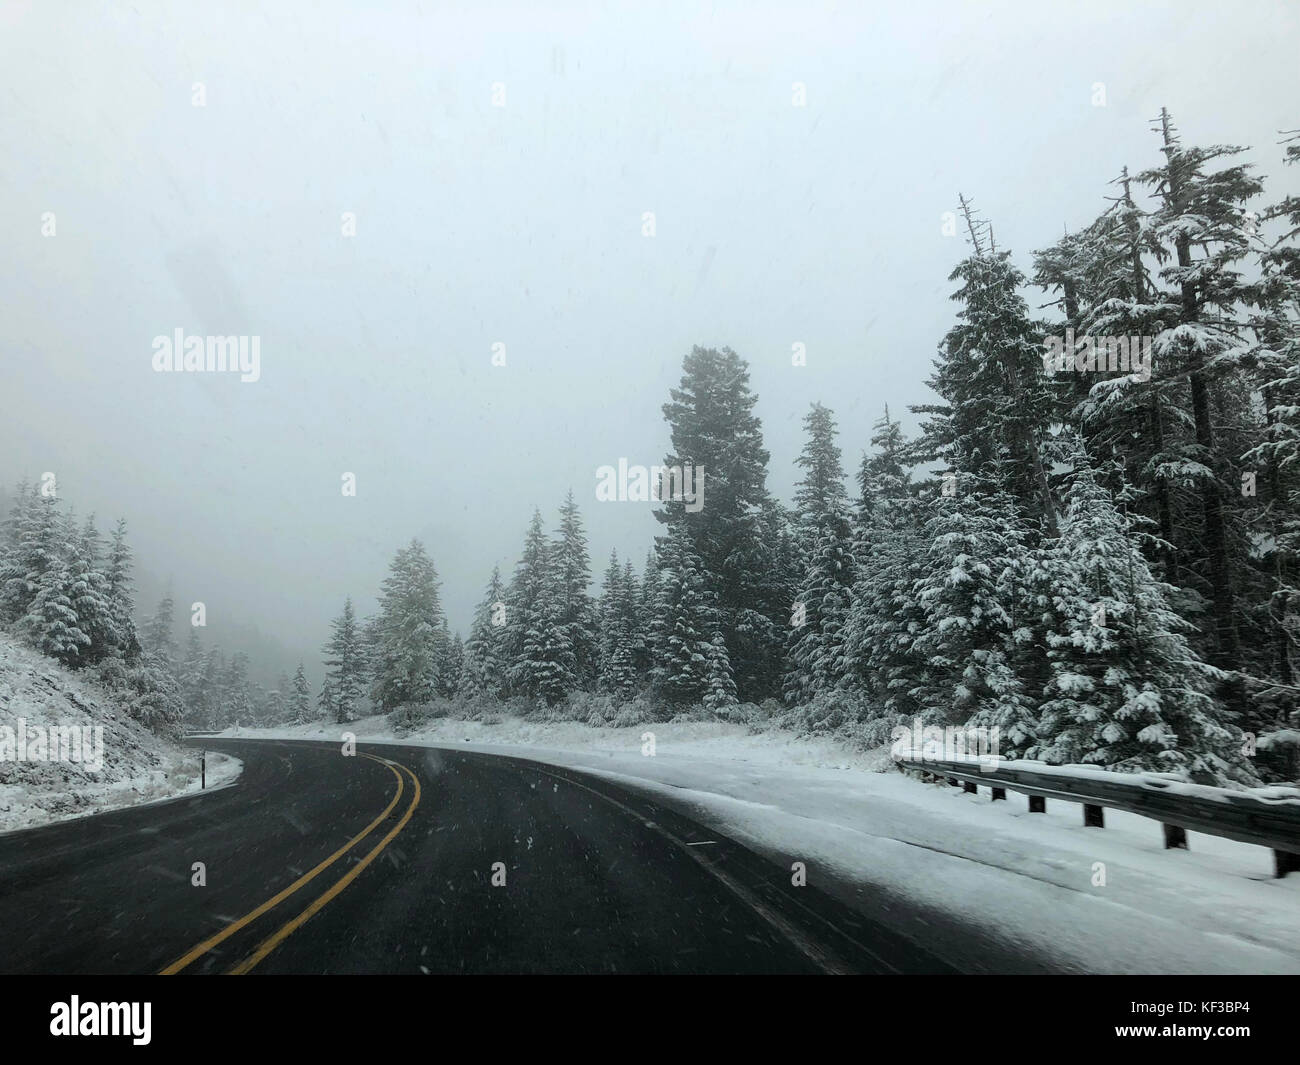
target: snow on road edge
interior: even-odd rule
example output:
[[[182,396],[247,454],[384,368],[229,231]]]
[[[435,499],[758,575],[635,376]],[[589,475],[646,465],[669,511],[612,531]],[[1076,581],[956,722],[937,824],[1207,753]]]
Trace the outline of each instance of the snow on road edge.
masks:
[[[1041,959],[1027,968],[1106,973],[1300,973],[1300,875],[1274,881],[1267,849],[1189,832],[1190,851],[1164,851],[1158,822],[1109,809],[1105,830],[1084,828],[1078,805],[1051,801],[1045,814],[1028,815],[1023,797],[993,804],[986,790],[975,796],[889,771],[888,751],[860,752],[826,740],[807,740],[784,734],[750,735],[742,725],[690,723],[599,729],[571,723],[547,725],[510,718],[496,725],[439,719],[412,735],[396,735],[381,717],[346,725],[362,742],[455,748],[508,755],[595,773],[654,794],[705,825],[784,863],[806,861],[810,882],[969,970],[1003,971],[1012,958]],[[344,727],[303,726],[277,730],[229,730],[229,735],[338,740]],[[642,734],[655,733],[655,756],[642,756]],[[933,915],[932,923],[903,915],[918,908]]]

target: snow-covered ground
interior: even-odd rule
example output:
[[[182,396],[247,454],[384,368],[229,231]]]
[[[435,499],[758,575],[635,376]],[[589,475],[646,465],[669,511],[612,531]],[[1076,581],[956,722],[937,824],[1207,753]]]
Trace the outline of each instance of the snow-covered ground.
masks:
[[[1029,814],[1023,795],[992,803],[987,788],[972,796],[944,785],[925,784],[893,771],[887,749],[863,754],[829,740],[809,740],[781,734],[750,735],[742,725],[694,723],[596,729],[578,723],[538,724],[510,718],[494,724],[441,719],[410,735],[397,736],[381,717],[347,725],[360,740],[479,750],[587,770],[649,793],[710,827],[782,862],[805,861],[810,883],[931,948],[965,969],[992,971],[1040,967],[1102,973],[1300,973],[1300,874],[1273,880],[1272,856],[1265,848],[1189,832],[1190,851],[1165,851],[1158,822],[1107,809],[1105,829],[1084,828],[1079,805],[1049,801],[1046,814]],[[301,726],[274,730],[231,729],[230,736],[338,739],[344,727]],[[654,732],[655,756],[642,755],[642,733]]]
[[[102,728],[102,765],[96,770],[91,752],[81,751],[78,760],[50,760],[48,746],[44,755],[17,760],[6,751],[0,763],[0,831],[8,831],[182,795],[200,789],[200,752],[165,742],[125,714],[99,687],[60,667],[57,663],[0,634],[0,726],[33,738],[53,727],[89,728],[91,738]],[[243,767],[236,758],[208,753],[207,789],[232,783]]]

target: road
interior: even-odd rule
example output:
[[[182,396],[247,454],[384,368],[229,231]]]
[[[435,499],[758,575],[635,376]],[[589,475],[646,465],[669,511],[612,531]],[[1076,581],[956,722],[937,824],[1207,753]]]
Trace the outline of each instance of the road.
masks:
[[[633,791],[594,776],[525,760],[457,750],[362,744],[348,757],[337,744],[260,740],[203,740],[203,746],[237,755],[246,767],[237,785],[205,794],[0,836],[0,972],[79,974],[156,973],[831,973],[950,972],[948,965],[890,929],[809,886],[792,886],[791,871]],[[207,884],[192,883],[201,861]]]

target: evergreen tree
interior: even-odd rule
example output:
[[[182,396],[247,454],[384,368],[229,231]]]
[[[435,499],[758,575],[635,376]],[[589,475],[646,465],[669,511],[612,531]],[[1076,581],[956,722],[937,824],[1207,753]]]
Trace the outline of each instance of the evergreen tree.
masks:
[[[1056,510],[1047,475],[1050,457],[1044,453],[1042,437],[1054,417],[1056,401],[1044,378],[1039,326],[1029,318],[1027,306],[1019,291],[1025,280],[1006,251],[995,252],[990,234],[981,235],[966,203],[962,202],[975,251],[955,268],[949,279],[963,282],[952,298],[961,304],[957,323],[945,337],[929,385],[945,402],[941,405],[915,405],[912,410],[929,415],[912,457],[919,461],[942,460],[954,471],[980,476],[987,464],[998,463],[1006,473],[1007,485],[1023,512],[1055,536]]]
[[[684,524],[678,524],[659,540],[659,591],[653,623],[656,659],[651,676],[656,691],[671,704],[681,706],[699,701],[716,710],[736,702],[736,687],[721,630],[715,595],[710,589]]]
[[[298,724],[308,724],[312,719],[312,712],[311,693],[305,674],[303,663],[299,662],[292,683],[292,693],[290,701],[290,708],[291,720]]]
[[[4,619],[10,622],[19,622],[28,612],[41,588],[46,573],[63,559],[57,496],[44,494],[33,488],[25,498],[19,497],[11,523],[14,543],[6,567],[2,604]],[[46,581],[47,597],[58,594],[53,590],[58,580]]]
[[[1028,565],[1027,534],[1012,497],[997,486],[1001,478],[981,479],[959,476],[955,495],[935,495],[921,538],[928,547],[912,592],[920,617],[914,636],[914,654],[925,665],[915,678],[911,694],[921,708],[923,719],[944,724],[963,724],[1000,730],[1001,755],[1021,755],[1036,737],[1034,693],[1027,690],[1015,667],[1020,645],[1032,638],[1030,606],[1023,582]]]
[[[420,542],[413,539],[407,547],[397,552],[383,585],[376,627],[377,643],[371,693],[381,710],[388,713],[400,706],[415,706],[429,702],[438,686],[438,670],[445,657],[442,630],[443,618],[436,570]]]
[[[477,608],[466,645],[459,690],[466,695],[500,698],[507,680],[508,663],[506,646],[507,638],[507,606],[505,602],[506,593],[500,578],[499,569],[495,566],[484,598]]]
[[[227,697],[226,682],[227,670],[224,653],[220,647],[216,647],[209,651],[205,659],[203,685],[207,694],[208,728],[221,729],[233,723],[233,714]]]
[[[639,591],[638,584],[630,563],[620,568],[616,551],[612,552],[609,566],[606,570],[599,612],[601,621],[600,662],[598,690],[623,699],[630,699],[635,695],[638,685],[638,653],[641,640]]]
[[[332,634],[324,649],[326,670],[325,685],[322,691],[322,701],[326,690],[330,693],[328,708],[333,714],[325,719],[330,723],[346,724],[356,718],[365,689],[365,661],[362,646],[362,638],[351,599],[347,596],[341,615],[332,622]]]
[[[317,700],[317,709],[319,717],[324,724],[335,724],[339,722],[337,701],[331,684],[328,677],[323,681]]]
[[[443,694],[449,697],[454,696],[460,689],[464,669],[465,657],[465,645],[458,631],[446,644],[447,652],[442,681],[443,686],[442,690]]]
[[[551,562],[557,587],[559,623],[565,630],[565,640],[572,651],[574,676],[563,681],[565,691],[591,687],[594,682],[598,655],[595,608],[588,593],[590,581],[590,560],[586,538],[580,514],[570,489],[560,510],[560,524],[551,552]]]
[[[179,677],[182,699],[186,708],[186,718],[199,727],[205,726],[209,720],[208,692],[205,686],[205,674],[207,659],[202,647],[197,626],[190,625]]]
[[[883,416],[873,426],[871,441],[875,453],[865,453],[858,474],[859,499],[858,504],[859,525],[865,526],[874,521],[891,522],[899,508],[905,508],[912,495],[911,475],[905,460],[907,443],[899,422],[891,419],[886,404]]]
[[[92,639],[79,626],[74,600],[80,587],[69,564],[56,555],[40,575],[35,596],[17,625],[18,630],[36,650],[69,666],[76,664],[84,649],[89,647]]]
[[[620,605],[620,586],[622,579],[622,571],[616,549],[611,552],[609,563],[604,574],[598,608],[599,626],[597,690],[603,692],[609,690],[609,680],[618,624]]]
[[[637,611],[640,621],[635,648],[635,658],[638,677],[649,677],[655,663],[657,650],[654,640],[653,621],[658,605],[660,581],[656,554],[653,547],[647,554],[639,587],[634,589],[629,586],[628,595],[635,594]]]
[[[552,551],[546,539],[540,513],[535,511],[525,542],[523,553],[510,587],[507,616],[507,647],[510,658],[510,689],[515,693],[554,704],[576,688],[576,659],[567,627],[562,622],[562,607]]]
[[[124,519],[119,519],[112,535],[106,561],[107,596],[112,624],[118,639],[118,652],[129,662],[134,660],[141,650],[134,619],[134,593],[132,571],[132,553],[126,538],[126,523]]]
[[[1152,230],[1169,260],[1160,275],[1177,293],[1178,319],[1152,343],[1157,356],[1187,378],[1196,450],[1180,465],[1179,474],[1197,484],[1201,505],[1202,562],[1196,568],[1209,587],[1214,626],[1213,661],[1227,670],[1240,666],[1240,643],[1235,608],[1235,593],[1239,564],[1230,551],[1230,518],[1225,504],[1226,482],[1235,472],[1215,441],[1214,415],[1216,379],[1240,368],[1241,359],[1250,346],[1243,337],[1236,311],[1252,294],[1234,265],[1248,253],[1249,243],[1241,225],[1245,204],[1263,189],[1243,163],[1212,171],[1211,165],[1245,150],[1231,146],[1184,148],[1166,111],[1159,117],[1165,163],[1142,173],[1137,180],[1154,188],[1162,203],[1152,215]]]
[[[86,521],[76,542],[72,561],[74,588],[73,602],[78,616],[78,625],[90,638],[90,643],[85,649],[80,661],[89,664],[97,663],[118,652],[121,642],[121,634],[117,628],[112,608],[107,574],[103,565],[101,539],[92,514]]]
[[[833,415],[820,404],[815,404],[804,422],[808,437],[797,463],[806,473],[794,492],[801,536],[806,542],[802,575],[788,637],[789,666],[786,674],[785,697],[793,705],[837,686],[844,672],[843,631],[850,608],[854,579],[853,536]]]
[[[229,718],[234,724],[246,726],[254,722],[255,715],[252,689],[249,681],[247,656],[241,652],[234,652],[227,663],[222,686]],[[150,660],[165,669],[167,665],[153,652],[147,652]]]
[[[754,702],[778,692],[788,599],[773,602],[770,587],[755,579],[772,560],[772,551],[763,542],[763,515],[769,499],[765,483],[769,454],[763,445],[760,420],[752,413],[757,397],[749,390],[747,365],[733,350],[694,348],[684,361],[682,380],[663,409],[671,431],[672,451],[665,459],[666,467],[689,467],[702,477],[706,490],[700,507],[688,511],[685,499],[665,501],[656,515],[664,524],[683,526],[707,589],[713,594],[728,657],[741,698]]]
[[[830,508],[821,518],[795,605],[797,615],[792,621],[785,695],[788,703],[797,704],[838,687],[849,670],[844,643],[845,629],[852,604],[856,569],[853,547],[853,528],[843,501],[830,504]]]
[[[1185,638],[1189,627],[1169,605],[1170,587],[1157,580],[1136,544],[1131,528],[1097,480],[1079,448],[1060,539],[1043,547],[1038,576],[1040,600],[1048,607],[1050,621],[1046,639],[1051,667],[1036,742],[1029,755],[1053,762],[1085,762],[1120,771],[1184,772],[1195,782],[1214,784],[1229,779],[1254,784],[1254,774],[1241,756],[1241,732],[1228,724],[1210,696],[1210,670],[1198,659]]]
[[[176,657],[176,646],[174,636],[174,601],[168,593],[159,603],[155,613],[146,625],[142,635],[142,642],[145,649],[161,661],[169,669],[173,668]]]

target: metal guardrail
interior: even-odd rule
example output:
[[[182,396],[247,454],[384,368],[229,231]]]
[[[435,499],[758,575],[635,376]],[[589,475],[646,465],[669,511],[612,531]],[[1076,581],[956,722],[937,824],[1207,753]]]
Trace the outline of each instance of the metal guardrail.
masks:
[[[991,787],[994,799],[1005,799],[1007,788],[1029,796],[1029,812],[1044,812],[1047,798],[1082,804],[1085,826],[1104,828],[1104,809],[1108,807],[1151,818],[1162,823],[1166,848],[1187,848],[1186,831],[1190,830],[1266,847],[1273,851],[1277,878],[1300,869],[1300,794],[1275,798],[1256,792],[1188,785],[1156,774],[1105,773],[1088,766],[1088,774],[1075,776],[1051,766],[1000,759],[992,768],[975,759],[964,761],[905,756],[895,759],[900,766],[964,785],[967,792],[975,792],[980,784]]]

